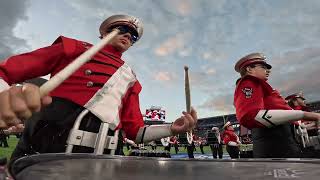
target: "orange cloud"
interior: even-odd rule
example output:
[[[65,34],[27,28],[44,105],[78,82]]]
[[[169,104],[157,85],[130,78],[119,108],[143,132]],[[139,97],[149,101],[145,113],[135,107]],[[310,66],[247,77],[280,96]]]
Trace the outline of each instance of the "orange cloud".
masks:
[[[184,16],[188,15],[189,13],[190,15],[191,10],[191,6],[190,2],[186,1],[182,1],[182,2],[178,4],[177,9],[180,14]]]
[[[184,44],[183,35],[177,35],[177,36],[167,39],[164,43],[160,44],[160,46],[155,50],[155,54],[159,56],[166,56],[173,53],[184,46]]]
[[[216,73],[216,70],[214,68],[210,68],[208,69],[204,72],[208,75],[212,75]]]
[[[169,72],[159,72],[159,73],[155,75],[154,79],[158,80],[159,81],[168,81],[172,80],[172,76],[173,77]]]

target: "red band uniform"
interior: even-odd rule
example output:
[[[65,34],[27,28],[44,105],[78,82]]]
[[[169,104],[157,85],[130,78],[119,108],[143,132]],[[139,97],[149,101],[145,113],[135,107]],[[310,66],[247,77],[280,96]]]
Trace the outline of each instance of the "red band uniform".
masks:
[[[232,127],[230,122],[228,121],[224,126],[225,131],[223,133],[223,142],[226,146],[226,149],[228,153],[232,159],[236,159],[239,158],[239,151],[240,151],[239,147],[240,143],[239,138],[235,133],[233,128]]]
[[[305,111],[310,112],[310,110],[305,103],[305,99],[301,93],[297,93],[290,95],[285,98],[288,102],[289,106],[293,108],[295,110],[301,110]],[[318,135],[318,131],[316,123],[312,121],[309,121],[301,120],[301,124],[302,123],[307,126],[307,131],[309,136],[316,136]],[[301,101],[302,102],[298,103],[298,99],[301,99]],[[297,102],[295,105],[294,101],[296,101]]]
[[[239,123],[247,128],[252,130],[253,144],[253,154],[255,158],[275,158],[296,157],[300,157],[300,149],[295,140],[289,123],[275,126],[271,121],[269,122],[266,117],[266,123],[270,123],[273,127],[267,128],[258,121],[254,120],[257,114],[260,110],[292,110],[292,109],[281,96],[278,91],[272,88],[265,80],[250,75],[246,75],[239,80],[238,80],[234,95],[234,103],[236,110],[236,115]],[[259,53],[253,53],[239,60],[235,68],[238,72],[245,67],[254,64],[261,64],[270,69],[272,67],[265,62],[265,57]]]
[[[101,43],[108,43],[88,62],[66,79],[62,78],[63,82],[48,96],[41,97],[41,88],[28,84],[20,86],[9,86],[14,83],[23,81],[31,78],[49,74],[54,75],[64,68],[92,45],[87,43],[62,37],[57,39],[52,46],[42,48],[32,52],[10,57],[0,65],[0,99],[2,104],[0,110],[1,117],[0,122],[3,126],[17,126],[22,119],[28,119],[25,132],[16,149],[14,155],[16,157],[36,151],[42,153],[71,151],[73,152],[93,152],[92,147],[96,148],[94,152],[100,155],[102,149],[114,150],[118,143],[108,143],[103,147],[106,142],[93,134],[85,133],[79,138],[77,128],[70,130],[77,118],[80,122],[80,130],[95,133],[102,131],[106,132],[108,126],[110,130],[108,135],[121,141],[122,137],[117,138],[118,130],[114,135],[113,130],[122,129],[127,137],[133,139],[136,143],[140,144],[185,132],[194,127],[197,121],[196,111],[192,108],[190,113],[185,112],[170,125],[166,124],[145,126],[139,106],[139,100],[138,96],[141,90],[141,86],[131,68],[121,60],[121,54],[129,49],[143,35],[143,25],[138,18],[127,15],[113,15],[101,23],[99,31],[103,41],[94,47],[98,48]],[[72,146],[66,147],[66,142],[69,132],[71,133],[67,143]],[[81,147],[73,147],[79,143]],[[84,60],[85,55],[78,60]],[[100,128],[101,121],[104,126]],[[85,149],[77,151],[77,148]]]
[[[117,51],[111,46],[107,45],[88,62],[74,73],[58,87],[49,94],[53,97],[53,102],[48,106],[39,114],[37,114],[27,121],[26,129],[12,157],[19,157],[25,154],[31,154],[37,152],[65,152],[65,141],[76,117],[83,110],[83,106],[108,80],[124,62],[121,58],[122,54]],[[0,64],[0,77],[10,84],[18,83],[33,78],[49,74],[54,75],[66,66],[77,57],[93,45],[92,44],[61,36],[50,46],[27,53],[10,57]],[[118,129],[123,129],[127,137],[131,139],[135,139],[139,128],[144,126],[142,115],[139,106],[139,94],[141,90],[140,82],[136,81],[134,85],[128,90],[122,100],[122,109],[119,110],[120,122]],[[84,128],[90,131],[98,132],[100,124],[99,120],[90,114],[88,118],[91,123],[90,125],[83,123],[80,128]],[[91,147],[89,151],[84,147],[80,150],[74,149],[74,152],[92,152]],[[52,129],[59,129],[58,132]]]

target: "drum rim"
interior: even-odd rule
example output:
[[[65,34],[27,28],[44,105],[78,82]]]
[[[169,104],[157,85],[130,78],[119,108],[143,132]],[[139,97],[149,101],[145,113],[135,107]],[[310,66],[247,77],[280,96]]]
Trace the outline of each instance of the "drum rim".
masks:
[[[150,157],[123,156],[115,155],[99,155],[87,153],[70,153],[72,154],[64,153],[49,153],[47,154],[38,154],[27,156],[22,157],[12,162],[10,162],[8,167],[10,175],[14,178],[16,178],[16,175],[24,169],[33,165],[44,162],[57,161],[61,160],[76,159],[114,159],[133,160],[164,161],[183,161],[188,162],[193,161],[208,162],[212,161],[217,162],[248,162],[246,163],[262,162],[269,163],[267,162],[278,163],[303,163],[316,164],[320,164],[320,159],[304,158],[262,158],[252,159],[248,158],[242,159],[172,159],[168,158]]]

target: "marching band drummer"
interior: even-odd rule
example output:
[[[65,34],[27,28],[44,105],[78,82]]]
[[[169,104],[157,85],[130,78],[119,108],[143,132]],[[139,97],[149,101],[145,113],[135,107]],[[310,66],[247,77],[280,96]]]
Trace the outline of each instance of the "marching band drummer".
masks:
[[[219,157],[219,159],[222,159],[223,157],[223,143],[221,137],[220,131],[218,127],[214,127],[210,130],[212,131],[207,134],[207,141],[209,145],[212,152],[213,158],[216,159]]]
[[[266,62],[266,57],[260,53],[252,53],[240,59],[235,65],[235,71],[241,74],[241,78],[237,81],[237,84],[234,95],[234,103],[236,110],[236,115],[240,124],[247,128],[252,130],[253,146],[253,156],[256,158],[283,158],[300,157],[300,149],[295,140],[291,131],[290,122],[296,121],[301,119],[315,121],[320,119],[320,114],[316,113],[307,112],[300,110],[293,110],[276,90],[271,87],[268,82],[269,77],[272,66]]]
[[[297,110],[301,110],[310,112],[310,110],[307,106],[305,102],[305,99],[302,92],[298,93],[292,94],[286,97],[285,100],[287,100],[288,104],[292,109]],[[316,136],[318,135],[317,128],[317,123],[319,123],[320,122],[310,121],[297,121],[297,124],[299,124],[303,126],[303,128],[306,128],[309,136]]]
[[[292,128],[293,128],[295,137],[300,146],[300,148],[303,150],[305,148],[307,143],[308,143],[309,139],[307,131],[307,126],[301,121],[295,121],[294,123],[293,121]],[[305,99],[302,94],[298,93],[297,94],[293,94],[286,97],[285,99],[290,107],[295,110],[298,110],[309,111],[309,110],[305,103]],[[315,124],[314,121],[310,121],[310,122]]]
[[[229,120],[228,122],[226,122],[222,129],[224,129],[223,136],[223,142],[226,146],[226,149],[232,160],[233,159],[238,159],[239,157],[240,147],[239,147],[241,143],[238,136],[234,131],[234,129],[231,124]]]
[[[142,23],[136,17],[125,15],[113,15],[101,23],[99,30],[101,38],[106,36],[116,27],[120,32],[88,62],[83,65],[67,79],[47,96],[41,97],[37,86],[27,83],[22,86],[14,86],[13,84],[37,77],[49,74],[53,76],[93,45],[86,42],[62,36],[55,40],[52,45],[38,49],[34,51],[10,57],[0,64],[0,120],[7,126],[15,125],[19,123],[16,119],[26,120],[26,128],[11,158],[17,158],[28,154],[65,152],[66,140],[78,114],[97,98],[97,94],[104,85],[110,84],[109,80],[114,76],[121,79],[116,81],[103,97],[112,97],[112,101],[103,111],[118,120],[120,124],[114,129],[122,129],[128,138],[134,140],[138,144],[185,132],[191,130],[197,122],[196,111],[192,109],[191,113],[184,112],[172,125],[166,125],[144,126],[143,118],[139,106],[139,94],[142,88],[134,73],[120,56],[140,39],[143,33]],[[91,112],[86,117],[86,121],[81,124],[79,128],[98,133],[101,121]],[[92,148],[80,147],[75,147],[73,152],[93,152]],[[125,71],[126,76],[122,76]]]

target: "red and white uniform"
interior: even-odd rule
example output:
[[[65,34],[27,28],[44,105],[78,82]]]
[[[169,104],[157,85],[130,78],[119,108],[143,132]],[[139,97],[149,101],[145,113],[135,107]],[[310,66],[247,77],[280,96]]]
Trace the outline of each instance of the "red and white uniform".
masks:
[[[22,82],[26,80],[49,74],[53,76],[66,66],[90,47],[93,46],[91,44],[61,36],[50,46],[46,47],[27,53],[10,57],[0,64],[0,77],[10,85],[16,83]],[[125,62],[120,58],[122,54],[118,52],[111,46],[107,45],[88,62],[82,66],[59,86],[50,93],[51,96],[67,99],[79,105],[84,106],[108,80]],[[143,118],[139,106],[139,94],[142,88],[138,80],[126,92],[122,100],[122,105],[119,111],[120,123],[118,127],[123,129],[129,139],[135,139],[139,128],[144,126]]]
[[[236,108],[236,115],[241,125],[242,125],[249,129],[256,128],[266,127],[254,119],[260,110],[293,110],[282,97],[277,90],[273,89],[267,82],[263,80],[253,76],[247,75],[240,80],[237,85],[234,96],[234,104]]]
[[[171,143],[174,144],[179,144],[178,138],[176,136],[172,136],[170,139]]]
[[[223,134],[223,143],[226,145],[235,144],[239,144],[239,138],[235,133],[233,130],[225,130]],[[231,142],[233,143],[230,143]]]

